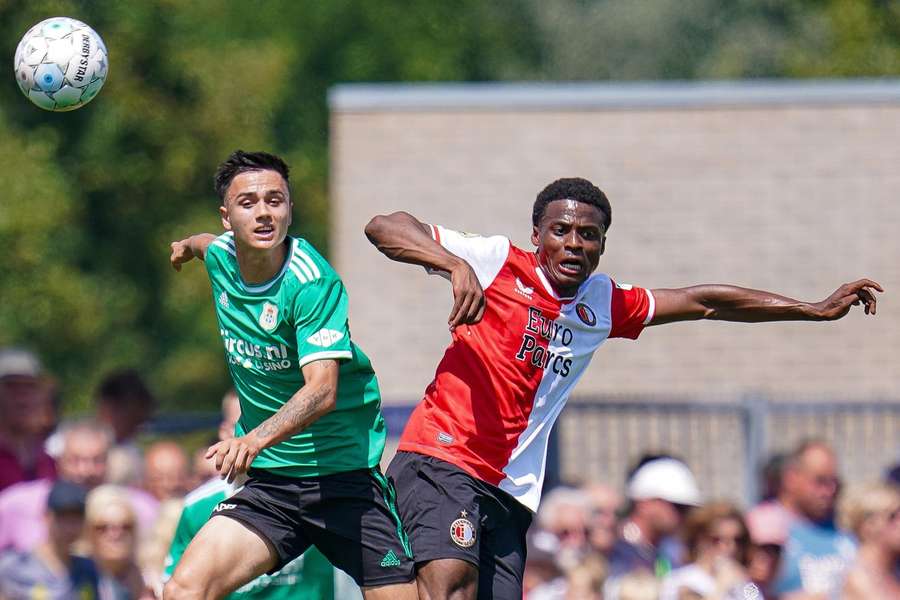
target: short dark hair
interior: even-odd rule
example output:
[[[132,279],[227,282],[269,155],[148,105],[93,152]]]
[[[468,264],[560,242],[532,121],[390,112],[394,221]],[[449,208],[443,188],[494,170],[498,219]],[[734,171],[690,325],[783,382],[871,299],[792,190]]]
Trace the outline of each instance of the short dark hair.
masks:
[[[234,151],[227,159],[218,166],[214,178],[214,184],[215,190],[219,197],[224,202],[226,192],[233,179],[239,174],[248,171],[271,170],[275,171],[283,177],[286,183],[289,183],[289,168],[282,158],[266,152],[246,152],[240,149]]]
[[[533,207],[532,221],[534,226],[538,226],[544,215],[547,205],[552,202],[558,200],[570,199],[592,205],[602,212],[604,217],[603,227],[608,230],[611,225],[611,207],[608,199],[602,191],[587,179],[577,178],[561,178],[549,184],[538,194]]]
[[[155,398],[138,372],[132,369],[127,369],[114,372],[105,377],[98,387],[96,395],[97,402],[120,408],[134,407],[151,408],[155,406]]]

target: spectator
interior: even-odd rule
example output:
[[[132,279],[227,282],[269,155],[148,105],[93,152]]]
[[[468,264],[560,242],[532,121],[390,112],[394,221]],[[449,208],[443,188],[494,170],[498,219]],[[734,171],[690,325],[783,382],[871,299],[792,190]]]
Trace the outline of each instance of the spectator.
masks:
[[[687,516],[684,526],[684,537],[690,563],[673,571],[663,579],[660,600],[679,600],[688,592],[703,600],[716,600],[728,598],[744,599],[746,586],[751,586],[744,568],[750,544],[749,534],[740,511],[730,503],[716,502],[694,510]]]
[[[43,446],[48,427],[47,416],[55,420],[55,412],[52,408],[53,395],[50,388],[41,380],[41,366],[37,358],[31,353],[20,349],[8,348],[0,350],[0,413],[3,417],[0,421],[0,491],[16,483],[44,478],[50,479],[55,476],[54,460],[44,451]]]
[[[556,544],[556,561],[561,570],[566,573],[579,564],[588,551],[588,524],[590,517],[590,499],[584,492],[575,488],[557,487],[545,496],[536,517],[536,523],[540,531],[553,536]]]
[[[603,584],[607,575],[607,564],[604,558],[598,554],[590,554],[583,561],[569,572],[567,578],[565,600],[602,600],[602,594]]]
[[[621,577],[619,581],[617,595],[617,600],[658,600],[660,591],[660,581],[652,572],[641,569],[637,569]],[[602,597],[606,600],[609,596],[605,595]]]
[[[900,599],[900,582],[894,569],[900,557],[900,492],[896,487],[883,484],[876,484],[861,488],[850,494],[841,507],[841,521],[857,538],[860,544],[856,560],[847,575],[842,598],[846,600],[867,600],[876,598],[891,599]]]
[[[83,531],[85,512],[85,490],[76,484],[60,480],[53,484],[44,504],[47,538],[31,552],[9,551],[0,556],[0,598],[10,599],[43,598],[50,600],[70,600],[74,598],[85,600],[94,600],[98,598],[98,575],[94,563],[88,559],[71,555],[71,547]]]
[[[134,600],[153,597],[143,580],[140,570],[136,563],[137,538],[135,513],[126,491],[118,486],[107,484],[96,488],[88,495],[85,514],[90,552],[97,566],[100,575],[99,588],[101,600]]]
[[[779,571],[780,563],[788,533],[788,516],[780,506],[773,504],[769,504],[758,507],[746,517],[751,539],[751,544],[748,554],[747,570],[750,581],[759,588],[761,600],[772,600],[775,596],[773,590],[773,584]]]
[[[610,557],[610,572],[612,577],[619,577],[629,572],[642,569],[662,577],[668,573],[678,558],[667,554],[660,549],[661,542],[678,531],[686,512],[692,507],[700,505],[700,494],[693,475],[684,463],[674,458],[662,457],[646,461],[634,471],[627,485],[627,495],[629,502],[629,510],[619,538],[614,545]]]
[[[589,523],[589,543],[592,549],[604,556],[609,555],[616,540],[617,530],[616,530],[618,514],[622,507],[622,498],[620,493],[610,486],[602,484],[594,484],[587,487],[586,491],[589,498],[591,509],[591,515]]]
[[[567,584],[564,574],[558,565],[556,558],[559,543],[556,537],[547,532],[534,528],[527,534],[526,566],[523,577],[523,592],[526,600],[564,600],[566,593]]]
[[[762,482],[761,495],[763,501],[776,501],[781,492],[781,486],[785,464],[788,457],[783,453],[775,453],[770,456],[763,467],[761,475]]]
[[[176,443],[172,441],[158,441],[148,447],[145,454],[144,467],[144,488],[159,501],[175,498],[182,498],[187,491],[189,475],[189,465],[187,456],[182,448]]]
[[[173,540],[182,510],[184,506],[184,498],[166,500],[161,503],[159,513],[152,530],[139,541],[137,561],[143,575],[144,580],[157,598],[162,598],[163,575],[169,548]]]
[[[112,429],[114,436],[114,444],[110,452],[108,482],[124,485],[136,485],[141,478],[142,453],[134,442],[136,436],[142,425],[150,419],[156,407],[156,400],[139,374],[133,370],[122,370],[110,374],[100,384],[95,395],[97,418]]]
[[[802,592],[808,596],[829,598],[837,595],[847,568],[855,555],[855,546],[850,537],[836,527],[833,516],[840,483],[837,473],[837,460],[831,448],[821,441],[807,441],[790,454],[786,464],[779,501],[789,519],[788,538],[785,546],[780,573],[773,587],[776,596]]]
[[[51,479],[41,479],[36,481],[19,483],[0,493],[0,549],[13,548],[23,551],[29,550],[46,538],[47,533],[42,512],[52,485]],[[91,421],[78,421],[61,427],[62,452],[59,459],[59,473],[61,478],[78,484],[90,490],[104,482],[107,474],[107,459],[112,437],[110,430],[101,424]],[[149,527],[156,517],[157,503],[149,494],[137,489],[130,489],[129,493],[140,517],[141,527]]]

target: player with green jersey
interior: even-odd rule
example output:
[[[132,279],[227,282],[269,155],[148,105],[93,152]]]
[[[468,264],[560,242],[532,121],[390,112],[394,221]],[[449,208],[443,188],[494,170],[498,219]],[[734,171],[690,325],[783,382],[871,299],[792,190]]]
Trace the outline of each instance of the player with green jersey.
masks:
[[[211,283],[216,313],[228,367],[242,406],[235,437],[213,445],[206,455],[215,461],[217,471],[230,482],[245,472],[250,477],[242,490],[213,507],[213,515],[189,545],[164,590],[164,598],[221,598],[264,573],[274,574],[314,544],[332,564],[350,574],[367,599],[411,600],[416,597],[411,551],[397,513],[393,487],[378,468],[386,436],[377,381],[368,357],[351,341],[347,312],[347,293],[338,275],[307,241],[287,236],[292,210],[286,164],[272,154],[236,151],[218,168],[215,179],[225,235],[200,234],[172,244],[171,262],[176,269],[194,257],[205,261]]]
[[[244,585],[228,596],[228,600],[358,600],[361,596],[358,588],[348,575],[333,567],[315,546],[271,575],[263,575]],[[172,575],[187,547],[208,519],[216,507],[240,490],[243,481],[228,482],[218,477],[213,477],[187,494],[179,520],[165,560],[163,581],[167,581]],[[235,426],[240,416],[240,407],[237,395],[232,389],[222,399],[222,418],[218,433],[220,441],[234,436]]]

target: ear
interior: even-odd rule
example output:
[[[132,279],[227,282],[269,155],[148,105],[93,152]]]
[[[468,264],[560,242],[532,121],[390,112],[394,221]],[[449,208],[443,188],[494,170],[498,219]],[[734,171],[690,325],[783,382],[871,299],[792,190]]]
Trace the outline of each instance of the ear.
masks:
[[[601,237],[600,244],[600,248],[599,255],[601,256],[604,254],[607,240],[606,234],[604,233]]]
[[[291,199],[289,197],[289,212],[287,224],[289,227],[292,223],[293,215],[293,203]]]
[[[537,225],[533,227],[531,238],[532,243],[535,247],[539,247],[540,243],[540,231]]]
[[[232,229],[230,222],[228,211],[224,205],[224,200],[223,203],[219,208],[220,215],[224,229],[227,231],[231,231]]]

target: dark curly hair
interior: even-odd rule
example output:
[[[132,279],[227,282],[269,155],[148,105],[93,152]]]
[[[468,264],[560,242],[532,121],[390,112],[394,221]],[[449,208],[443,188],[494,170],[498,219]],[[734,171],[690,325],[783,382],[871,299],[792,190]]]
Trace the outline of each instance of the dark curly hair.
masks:
[[[533,206],[532,221],[534,226],[538,226],[543,217],[548,204],[556,200],[569,199],[595,206],[604,216],[603,226],[607,231],[611,224],[611,207],[608,199],[602,191],[588,180],[581,178],[561,178],[547,185],[538,195]]]
[[[280,157],[266,152],[246,152],[242,150],[236,150],[223,162],[218,166],[214,178],[215,191],[223,202],[228,188],[233,179],[239,174],[248,171],[271,170],[278,172],[284,179],[289,184],[289,167]]]

